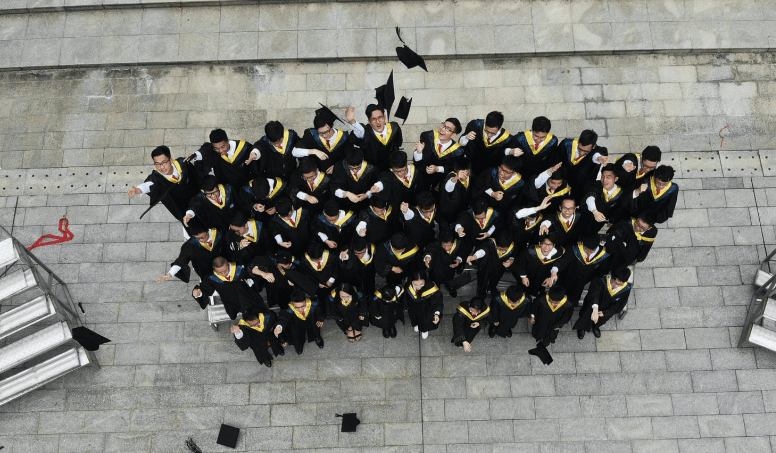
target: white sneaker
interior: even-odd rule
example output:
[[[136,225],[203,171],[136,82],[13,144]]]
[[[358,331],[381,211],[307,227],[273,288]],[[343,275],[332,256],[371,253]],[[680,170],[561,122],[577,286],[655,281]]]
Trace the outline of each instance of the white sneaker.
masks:
[[[419,330],[418,326],[414,326],[414,332],[419,332]]]
[[[421,338],[423,339],[427,339],[429,335],[428,332],[422,332],[421,334]]]

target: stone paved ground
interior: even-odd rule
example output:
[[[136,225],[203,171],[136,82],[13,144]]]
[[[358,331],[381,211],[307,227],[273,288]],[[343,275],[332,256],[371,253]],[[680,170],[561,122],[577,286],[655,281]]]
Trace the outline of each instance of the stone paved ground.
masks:
[[[102,370],[83,369],[0,408],[0,445],[10,452],[184,451],[182,441],[191,434],[205,451],[222,451],[213,441],[220,422],[242,427],[238,451],[553,452],[768,452],[776,448],[776,354],[753,348],[736,349],[757,263],[776,243],[776,91],[774,54],[759,52],[696,54],[669,52],[619,55],[552,55],[499,59],[429,60],[429,73],[399,69],[398,63],[357,61],[281,62],[273,64],[142,66],[0,72],[0,222],[27,244],[56,229],[58,217],[67,215],[76,238],[69,243],[36,249],[35,253],[69,283],[74,297],[84,303],[86,323],[114,340],[98,352]],[[232,344],[226,331],[212,332],[181,282],[155,283],[181,245],[181,229],[161,208],[138,220],[148,200],[129,201],[124,190],[146,176],[151,148],[164,142],[179,156],[198,147],[213,127],[223,126],[235,137],[257,140],[266,120],[277,118],[298,130],[306,127],[318,100],[340,109],[348,105],[363,106],[393,68],[398,92],[415,98],[405,135],[411,137],[449,116],[475,119],[494,109],[503,110],[514,133],[541,113],[553,119],[553,132],[563,137],[592,126],[613,153],[620,154],[656,144],[666,151],[664,162],[679,170],[681,190],[675,217],[662,226],[650,258],[636,269],[636,288],[627,318],[607,325],[600,340],[589,335],[581,342],[566,328],[552,349],[555,362],[548,368],[525,353],[533,345],[527,332],[506,340],[477,339],[474,354],[465,355],[450,344],[450,318],[421,345],[409,328],[388,341],[369,328],[362,343],[349,345],[330,322],[325,327],[326,349],[309,348],[303,356],[287,355],[266,370]],[[363,423],[355,434],[339,434],[333,413],[357,411]],[[688,2],[663,2],[668,12],[692,11]],[[720,148],[718,131],[727,124],[725,145]],[[765,13],[768,2],[750,2]],[[456,302],[447,300],[446,313],[451,314]]]

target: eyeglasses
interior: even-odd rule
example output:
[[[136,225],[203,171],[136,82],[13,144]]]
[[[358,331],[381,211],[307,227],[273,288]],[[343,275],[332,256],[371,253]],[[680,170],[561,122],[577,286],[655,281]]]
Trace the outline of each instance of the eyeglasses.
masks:
[[[170,159],[159,162],[154,162],[154,166],[158,168],[167,164],[170,163]]]
[[[574,207],[561,207],[561,211],[566,212],[572,212],[576,210],[576,209],[575,205]]]
[[[383,115],[380,116],[372,118],[369,119],[369,122],[379,122],[385,120],[385,116]]]
[[[328,130],[324,131],[319,131],[319,135],[323,136],[327,136],[333,133],[333,129],[329,128]]]
[[[215,190],[207,192],[204,192],[206,196],[212,196],[217,195],[220,191],[217,189],[215,189]]]
[[[318,177],[318,173],[316,173],[311,176],[308,176],[302,175],[302,178],[306,181],[313,181]]]
[[[440,131],[445,130],[446,130],[450,132],[454,132],[454,128],[452,128],[448,126],[444,123],[442,123],[440,127]]]

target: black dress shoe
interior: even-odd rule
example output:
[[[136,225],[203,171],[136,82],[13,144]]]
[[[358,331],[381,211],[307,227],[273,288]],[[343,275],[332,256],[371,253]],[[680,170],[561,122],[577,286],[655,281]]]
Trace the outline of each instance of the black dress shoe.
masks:
[[[383,329],[383,337],[385,338],[389,338],[390,336],[390,330],[388,329]]]
[[[455,289],[449,289],[449,293],[450,297],[455,298],[457,298],[457,290]]]
[[[489,328],[488,329],[488,334],[490,338],[494,338],[496,331],[496,326],[492,324],[491,324]]]
[[[323,337],[319,337],[315,339],[315,342],[318,347],[322,349],[324,346],[324,340],[321,338]]]
[[[512,331],[513,330],[509,329],[506,335],[506,337],[511,338],[512,336]]]
[[[296,349],[297,354],[300,355],[303,353],[303,349]]]
[[[580,328],[577,332],[578,337],[580,340],[584,338],[585,334],[585,330],[581,329]]]
[[[273,360],[269,359],[263,363],[259,362],[263,365],[269,368],[273,367],[272,366],[272,361]]]
[[[597,338],[600,338],[601,336],[601,332],[597,325],[593,325],[592,328],[593,335]]]
[[[282,356],[285,354],[284,351],[285,350],[281,348],[279,352],[276,355],[275,353],[275,357]]]
[[[395,325],[390,327],[390,334],[391,338],[396,338],[397,334],[397,331]]]

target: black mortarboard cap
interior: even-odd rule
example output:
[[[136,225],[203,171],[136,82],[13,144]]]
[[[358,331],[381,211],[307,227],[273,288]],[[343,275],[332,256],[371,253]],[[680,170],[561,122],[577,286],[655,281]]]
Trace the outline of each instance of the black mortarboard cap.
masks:
[[[318,104],[321,105],[321,108],[315,111],[316,116],[321,116],[325,121],[328,125],[333,126],[334,121],[338,120],[344,124],[344,121],[339,118],[336,114],[327,107],[321,103]]]
[[[112,341],[85,327],[81,326],[72,329],[72,337],[82,346],[88,351],[94,351],[98,350],[100,345]]]
[[[528,351],[530,355],[536,356],[541,360],[544,365],[548,365],[552,363],[553,359],[543,342],[538,342],[535,348]]]
[[[226,424],[222,424],[216,442],[217,444],[232,448],[236,448],[237,440],[239,435],[240,429]]]
[[[335,414],[338,417],[342,418],[341,432],[355,432],[358,424],[360,424],[360,420],[357,418],[356,413],[346,413],[341,415]]]
[[[375,97],[379,105],[385,108],[389,119],[390,117],[391,110],[395,100],[395,93],[393,77],[393,70],[391,73],[385,85],[376,88],[376,93]]]
[[[396,32],[399,39],[404,45],[403,47],[397,47],[396,49],[397,55],[400,61],[409,69],[419,66],[428,73],[425,63],[424,59],[415,52],[408,47],[401,37],[400,28],[396,26]]]
[[[399,104],[394,115],[396,118],[400,118],[404,120],[402,124],[404,124],[406,121],[410,111],[412,100],[412,98],[408,99],[405,97],[403,95],[399,102]]]

